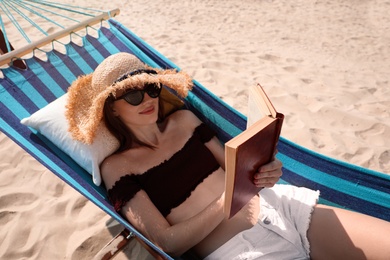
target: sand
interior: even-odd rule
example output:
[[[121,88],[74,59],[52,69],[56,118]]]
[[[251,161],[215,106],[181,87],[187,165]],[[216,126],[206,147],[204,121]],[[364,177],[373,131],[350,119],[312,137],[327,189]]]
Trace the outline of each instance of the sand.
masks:
[[[184,1],[161,0],[149,1],[98,1],[84,1],[83,6],[107,10],[121,8],[121,13],[116,19],[125,25],[222,99],[246,116],[247,87],[258,82],[263,85],[277,109],[286,115],[282,136],[305,147],[334,158],[382,172],[390,173],[390,33],[389,1],[274,1],[240,1],[236,0]],[[90,259],[121,229],[116,223],[93,204],[60,180],[0,132],[0,259]],[[16,48],[25,44],[17,30],[11,27],[7,34]],[[63,2],[74,4],[71,0]],[[51,33],[55,30],[49,27]]]

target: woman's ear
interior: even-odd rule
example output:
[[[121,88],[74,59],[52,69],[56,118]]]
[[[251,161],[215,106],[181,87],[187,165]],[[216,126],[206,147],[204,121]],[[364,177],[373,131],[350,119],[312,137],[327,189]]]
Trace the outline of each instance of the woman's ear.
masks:
[[[119,115],[115,109],[113,108],[111,108],[112,110],[113,115],[117,117],[119,116]]]
[[[117,117],[118,115],[119,117],[119,115],[114,107],[114,103],[112,103],[110,104],[110,108],[111,110],[113,115]]]

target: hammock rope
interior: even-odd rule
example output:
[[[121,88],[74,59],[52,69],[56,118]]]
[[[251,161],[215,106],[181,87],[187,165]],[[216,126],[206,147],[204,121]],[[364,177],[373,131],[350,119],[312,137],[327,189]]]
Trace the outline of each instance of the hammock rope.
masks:
[[[62,38],[67,37],[72,41],[71,35],[83,29],[88,35],[88,30],[92,28],[96,30],[93,26],[104,21],[114,17],[120,13],[119,9],[115,9],[110,11],[105,12],[101,10],[92,9],[88,8],[80,8],[83,9],[101,13],[98,15],[91,15],[91,13],[77,12],[92,18],[78,22],[73,25],[69,27],[56,32],[49,35],[47,34],[39,40],[31,42],[25,46],[17,49],[13,51],[8,38],[6,34],[6,30],[0,14],[0,16],[4,38],[7,46],[2,49],[5,54],[0,56],[0,66],[7,64],[11,64],[15,61],[20,59],[24,56],[33,53],[37,49],[47,53],[39,48],[51,43],[53,48],[53,42],[58,41]],[[20,27],[17,21],[13,17],[12,13],[8,13],[4,12],[16,22],[11,22],[15,25],[15,23]],[[1,10],[4,10],[4,0],[0,2],[0,6]],[[62,10],[67,10],[68,8],[58,7]],[[43,2],[46,5],[51,2]],[[42,1],[34,1],[34,3],[37,2],[41,3]],[[75,19],[71,19],[74,21],[79,21]],[[8,1],[15,1],[13,0],[5,0]],[[54,6],[61,6],[59,4]]]
[[[25,3],[23,3],[19,1],[16,2],[14,0],[11,2],[15,2],[16,3],[15,4],[28,11],[35,14],[36,15],[57,26],[64,29],[65,27],[53,20],[44,15],[40,12],[37,11],[32,8],[30,8],[30,6],[35,8],[49,13],[53,15],[59,16],[65,18],[66,18],[75,22],[79,22],[78,21],[70,17],[62,15],[61,13],[57,12],[57,13],[53,11],[45,9],[27,2]],[[33,21],[32,20],[33,25],[38,29],[44,33],[42,34],[48,35],[42,28]],[[30,20],[32,19],[27,19]]]
[[[58,2],[44,1],[37,0],[33,1],[25,1],[28,2],[32,2],[55,8],[58,9],[65,10],[74,13],[82,14],[83,15],[93,17],[94,15],[90,13],[78,11],[77,9],[82,10],[95,12],[99,13],[104,12],[103,10],[90,8],[79,6],[72,5],[59,3]]]
[[[31,12],[38,15],[38,16],[43,17],[41,14],[28,7],[17,2],[11,0],[11,1],[6,2],[7,5],[24,19],[29,22],[32,26],[36,28],[42,33],[46,36],[49,34],[40,26],[31,19],[20,10],[22,9],[20,9],[15,6],[16,5],[21,7],[21,8]],[[19,30],[21,33],[30,44],[31,42],[31,41],[28,37],[26,32],[20,26],[21,30]],[[10,3],[14,3],[15,5],[13,5]]]
[[[4,51],[6,52],[10,52],[11,50],[11,49],[7,36],[5,32],[5,28],[4,23],[0,14],[0,19],[1,29],[3,33],[2,32],[2,37],[4,37],[6,50]],[[1,5],[0,8],[2,8]]]
[[[92,18],[107,12],[103,10],[84,7],[47,1],[33,0],[0,0],[0,15],[1,29],[3,33],[6,44],[6,50],[2,51],[6,53],[13,51],[9,42],[14,39],[9,39],[5,25],[6,20],[2,16],[6,17],[12,25],[16,27],[18,31],[29,45],[33,42],[27,34],[26,29],[35,28],[41,34],[40,38],[49,36],[49,34],[42,25],[48,26],[48,24],[51,24],[63,31],[66,27],[58,22],[60,18],[70,21],[76,24],[80,23],[86,19],[85,17]],[[27,21],[29,25],[23,27],[20,23],[21,19]],[[111,14],[110,12],[108,17],[111,18]],[[79,15],[76,18],[74,14]]]
[[[15,18],[11,11],[7,8],[7,1],[3,1],[1,2],[2,6],[0,6],[1,10],[3,11],[14,26],[15,26],[25,39],[29,39],[26,41],[30,42],[29,38],[23,29]],[[3,32],[7,43],[9,43],[6,31],[4,26]],[[10,45],[8,44],[7,44],[8,52],[11,51]],[[2,24],[3,25],[4,25],[3,21]]]

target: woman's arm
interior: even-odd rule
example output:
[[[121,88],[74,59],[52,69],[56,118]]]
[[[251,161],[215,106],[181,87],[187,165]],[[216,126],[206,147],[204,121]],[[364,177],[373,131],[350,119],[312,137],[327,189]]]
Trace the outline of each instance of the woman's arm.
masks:
[[[224,218],[223,208],[224,194],[212,202],[202,211],[193,217],[179,224],[172,225],[166,220],[155,206],[145,191],[141,190],[122,208],[122,213],[133,226],[163,250],[173,256],[180,255],[188,250],[200,242],[210,233],[215,229]],[[108,189],[114,185],[115,180],[119,179],[120,175],[111,173],[121,173],[121,167],[118,165],[123,165],[120,156],[111,156],[102,163],[101,171],[103,179],[106,184]]]
[[[142,190],[122,208],[122,212],[133,226],[152,241],[164,251],[173,256],[179,256],[200,242],[217,227],[224,218],[223,208],[224,200],[224,193],[201,212],[189,219],[180,223],[172,225],[165,219],[151,201],[145,192]]]

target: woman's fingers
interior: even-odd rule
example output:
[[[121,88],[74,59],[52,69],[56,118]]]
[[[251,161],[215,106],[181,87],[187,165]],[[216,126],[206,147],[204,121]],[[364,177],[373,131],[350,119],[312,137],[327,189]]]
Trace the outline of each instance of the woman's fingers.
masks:
[[[254,175],[254,184],[258,187],[273,187],[278,181],[282,175],[282,162],[276,159],[269,163],[260,167],[258,171]]]

